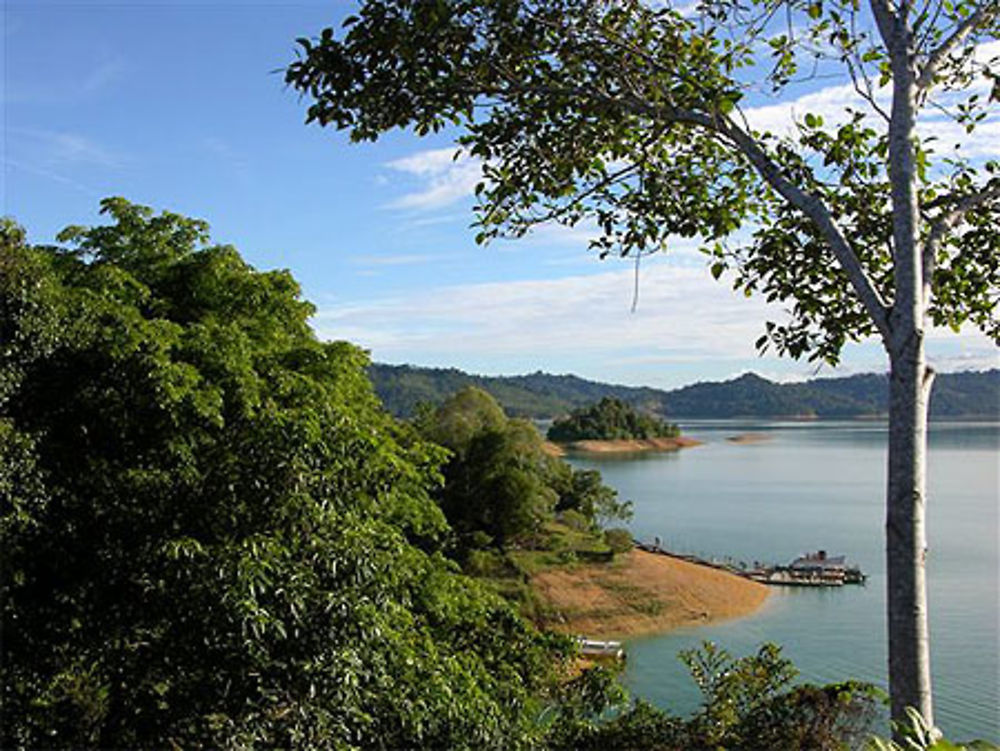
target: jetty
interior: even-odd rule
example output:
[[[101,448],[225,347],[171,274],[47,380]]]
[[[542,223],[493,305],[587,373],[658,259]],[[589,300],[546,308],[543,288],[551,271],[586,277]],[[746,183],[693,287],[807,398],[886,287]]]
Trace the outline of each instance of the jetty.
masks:
[[[825,550],[804,554],[786,565],[770,564],[755,562],[749,567],[744,563],[738,565],[730,558],[722,560],[708,559],[697,555],[674,552],[662,547],[658,539],[652,544],[632,540],[636,548],[647,552],[667,556],[703,566],[714,568],[764,584],[776,586],[817,587],[838,587],[848,584],[865,584],[867,577],[859,567],[847,565],[845,556],[829,556]]]

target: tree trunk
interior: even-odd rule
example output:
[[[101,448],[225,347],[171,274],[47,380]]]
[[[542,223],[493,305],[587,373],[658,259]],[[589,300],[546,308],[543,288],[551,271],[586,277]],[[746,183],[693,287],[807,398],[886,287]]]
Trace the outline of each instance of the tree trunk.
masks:
[[[915,331],[903,346],[891,353],[886,541],[889,674],[892,720],[898,722],[905,720],[907,706],[917,709],[928,723],[933,725],[925,567],[926,551],[925,511],[926,439],[928,401],[934,374],[925,364],[922,332]]]
[[[906,707],[914,707],[928,723],[933,725],[925,564],[926,552],[925,499],[927,410],[933,375],[925,364],[924,345],[926,306],[918,197],[918,174],[915,149],[917,94],[913,57],[914,41],[908,19],[909,5],[902,3],[891,17],[878,20],[891,57],[893,95],[888,144],[893,224],[894,300],[890,318],[890,332],[885,342],[890,360],[889,429],[886,536],[889,683],[892,719],[898,726],[906,720]]]

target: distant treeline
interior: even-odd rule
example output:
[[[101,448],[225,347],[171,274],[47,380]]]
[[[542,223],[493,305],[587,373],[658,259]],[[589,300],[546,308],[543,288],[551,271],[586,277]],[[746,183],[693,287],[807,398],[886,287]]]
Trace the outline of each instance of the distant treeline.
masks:
[[[539,372],[527,375],[495,377],[472,375],[459,370],[373,364],[369,370],[377,392],[389,410],[398,416],[410,416],[418,403],[439,404],[462,387],[474,385],[492,394],[510,415],[543,419],[553,419],[609,396],[621,400],[639,410],[675,418],[792,417],[840,418],[880,417],[887,413],[888,384],[886,375],[870,374],[838,378],[821,378],[802,383],[778,384],[751,373],[726,382],[705,382],[670,391],[608,384],[587,380],[571,375],[555,375]],[[986,371],[938,374],[931,398],[931,419],[1000,419],[1000,369]]]

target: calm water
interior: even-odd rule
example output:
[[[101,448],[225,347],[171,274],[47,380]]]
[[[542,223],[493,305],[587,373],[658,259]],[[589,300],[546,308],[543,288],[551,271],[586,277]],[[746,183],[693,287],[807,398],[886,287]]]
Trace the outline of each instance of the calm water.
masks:
[[[634,693],[679,713],[693,710],[700,698],[675,654],[710,638],[736,654],[749,654],[763,641],[779,642],[807,680],[821,682],[858,678],[886,685],[883,534],[886,430],[884,424],[849,422],[797,423],[781,422],[701,421],[683,424],[685,434],[706,441],[704,446],[669,454],[572,458],[574,466],[599,468],[606,482],[635,503],[635,516],[630,526],[636,537],[650,541],[657,535],[671,549],[747,561],[787,562],[803,552],[821,549],[846,556],[870,575],[867,586],[820,590],[774,588],[765,608],[746,619],[630,641],[626,682]],[[931,427],[929,461],[928,564],[936,722],[951,738],[1000,740],[1000,597],[998,541],[1000,534],[1000,424],[938,423]],[[739,445],[726,442],[725,437],[746,432],[767,433],[767,442]]]

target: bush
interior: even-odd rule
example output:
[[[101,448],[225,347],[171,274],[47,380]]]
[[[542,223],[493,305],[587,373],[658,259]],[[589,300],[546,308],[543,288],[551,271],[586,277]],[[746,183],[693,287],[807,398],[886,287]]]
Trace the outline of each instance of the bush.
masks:
[[[558,517],[561,522],[572,529],[581,532],[585,532],[591,529],[592,525],[591,521],[582,513],[574,509],[569,509],[559,513]]]
[[[614,528],[604,531],[604,537],[605,541],[614,553],[623,553],[629,551],[633,548],[633,539],[629,530],[622,528]]]
[[[676,718],[640,700],[628,707],[607,674],[583,675],[566,689],[580,695],[568,697],[548,736],[551,751],[605,751],[612,748],[633,751],[686,751],[690,749],[730,749],[734,751],[756,751],[764,749],[787,751],[841,751],[846,748],[857,748],[868,733],[879,703],[878,691],[870,685],[852,682],[824,686],[790,685],[797,672],[776,646],[765,643],[757,653],[737,659],[707,641],[700,649],[681,654],[703,696],[703,706],[689,719]],[[611,718],[598,708],[601,704],[619,709]]]

